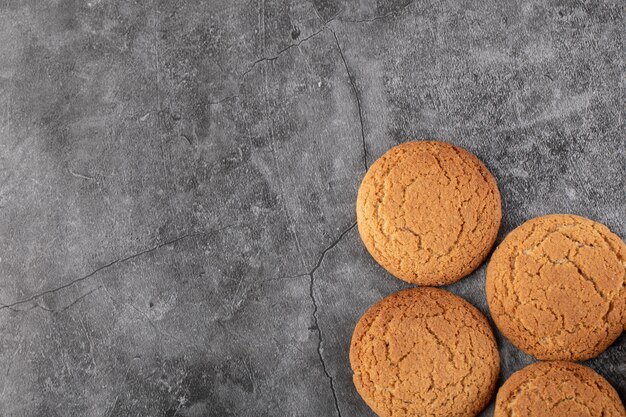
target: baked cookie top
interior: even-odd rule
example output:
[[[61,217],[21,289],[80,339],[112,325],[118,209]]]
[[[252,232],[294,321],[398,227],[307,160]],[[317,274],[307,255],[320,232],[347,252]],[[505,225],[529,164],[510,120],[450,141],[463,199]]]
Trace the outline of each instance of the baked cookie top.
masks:
[[[419,287],[398,292],[387,297],[369,309],[360,319],[353,334],[350,352],[350,361],[353,372],[353,380],[357,390],[369,407],[382,417],[399,416],[414,417],[475,416],[487,405],[492,395],[499,372],[499,354],[492,331],[484,315],[468,302],[444,290],[430,287]]]
[[[605,379],[589,368],[578,364],[567,362],[539,362],[528,366],[513,374],[498,391],[494,413],[494,417],[512,417],[516,416],[535,417],[562,417],[579,416],[602,417],[626,417],[626,411],[616,391]]]
[[[497,326],[512,343],[524,351],[542,360],[585,360],[600,354],[621,334],[626,320],[625,287],[626,265],[626,247],[620,238],[614,234],[604,225],[579,216],[555,214],[531,219],[511,232],[494,252],[487,269],[486,288],[487,299],[492,316]]]
[[[408,282],[423,285],[442,285],[454,282],[469,274],[484,261],[495,241],[501,221],[501,202],[498,187],[492,175],[476,157],[463,149],[442,142],[420,141],[401,144],[389,150],[371,166],[364,178],[359,189],[356,208],[359,233],[368,250],[375,260],[393,275]]]

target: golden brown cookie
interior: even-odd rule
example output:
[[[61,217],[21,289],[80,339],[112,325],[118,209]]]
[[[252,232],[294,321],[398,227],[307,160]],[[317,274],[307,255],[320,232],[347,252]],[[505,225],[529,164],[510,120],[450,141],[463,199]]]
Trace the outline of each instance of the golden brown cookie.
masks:
[[[501,218],[501,206],[500,195],[494,178],[484,165],[473,155],[462,149],[443,142],[423,141],[404,143],[389,150],[370,167],[361,184],[357,199],[357,215],[358,229],[362,239],[373,258],[393,275],[408,282],[423,285],[442,285],[454,282],[469,274],[481,264],[488,254],[497,236]]]
[[[569,417],[576,416],[599,417],[626,417],[626,411],[616,391],[605,379],[589,368],[571,362],[539,362],[528,366],[513,374],[498,391],[494,413],[494,417],[513,417],[517,416],[532,417]]]
[[[535,218],[526,222],[511,232],[494,252],[487,270],[486,287],[487,298],[492,316],[498,328],[518,348],[540,359],[547,360],[586,360],[604,351],[622,332],[626,319],[626,291],[625,287],[626,265],[626,245],[604,225],[579,216],[556,214]]]
[[[487,405],[492,395],[499,372],[499,354],[493,334],[484,315],[468,302],[445,290],[429,287],[419,287],[398,292],[387,297],[369,309],[360,319],[353,334],[350,352],[350,360],[356,389],[369,407],[382,417],[398,416],[417,417],[475,416]]]

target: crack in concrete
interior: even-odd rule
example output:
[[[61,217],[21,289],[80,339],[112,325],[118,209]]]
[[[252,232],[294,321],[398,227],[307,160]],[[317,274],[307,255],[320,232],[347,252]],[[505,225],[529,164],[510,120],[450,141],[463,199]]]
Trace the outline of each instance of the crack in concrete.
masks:
[[[283,54],[289,50],[302,44],[318,35],[327,29],[326,25],[323,28],[306,37],[295,43],[290,44],[277,52],[276,55],[269,57],[263,57],[258,59],[251,64],[239,77],[239,89],[244,79],[258,64],[265,62],[271,62],[276,60]],[[240,97],[239,94],[235,94],[228,96],[224,97],[216,101],[210,101],[207,103],[209,106],[216,105],[223,103],[227,101],[238,99]]]
[[[80,296],[70,303],[64,307],[57,310],[48,308],[38,303],[36,303],[31,307],[27,309],[23,310],[17,309],[10,309],[16,312],[27,312],[31,311],[35,309],[39,309],[55,314],[63,313],[77,304],[82,300],[98,290],[102,289],[102,286],[100,286],[95,288]]]
[[[321,29],[295,43],[291,44],[284,48],[278,51],[278,53],[272,57],[264,57],[256,60],[239,78],[243,80],[246,76],[249,73],[259,64],[263,62],[269,62],[277,60],[283,53],[293,48],[298,46],[312,38],[323,32],[326,28],[325,27]]]
[[[342,240],[345,235],[355,227],[357,223],[355,221],[339,235],[339,237],[323,250],[316,264],[308,274],[310,278],[310,296],[313,306],[313,311],[312,315],[314,320],[315,327],[318,334],[318,338],[317,351],[322,368],[325,375],[328,379],[330,383],[330,387],[333,395],[334,403],[338,417],[341,417],[341,412],[339,407],[337,394],[334,384],[334,379],[328,371],[322,352],[322,348],[323,338],[321,329],[319,325],[319,320],[317,315],[318,309],[318,305],[314,293],[314,274],[321,265],[326,254],[331,250]]]
[[[335,39],[337,48],[348,76],[348,78],[355,96],[359,117],[361,132],[362,143],[363,151],[363,159],[365,171],[366,173],[368,168],[367,157],[367,152],[366,141],[364,131],[364,127],[362,109],[360,99],[357,88],[346,61],[343,51],[341,47],[337,35],[332,29],[331,31]]]
[[[363,162],[366,173],[368,168],[367,155],[367,147],[364,129],[363,112],[357,87],[349,68],[338,38],[336,33],[327,25],[338,17],[336,16],[326,22],[319,14],[316,7],[313,4],[313,8],[318,18],[322,21],[323,27],[312,34],[295,43],[289,45],[283,49],[279,50],[277,54],[271,57],[266,57],[260,58],[253,62],[240,76],[240,86],[246,76],[259,64],[266,62],[276,61],[282,54],[293,48],[298,46],[307,41],[313,38],[328,29],[333,35],[335,39],[337,48],[341,58],[354,94],[358,112],[360,125],[363,153]],[[208,106],[220,104],[230,100],[239,99],[239,94],[228,96],[215,101],[208,102]],[[411,5],[414,1],[412,1],[404,6],[398,11],[392,12],[385,15],[376,17],[371,20],[374,20],[395,14],[399,15]]]
[[[166,246],[174,244],[186,238],[204,235],[207,233],[201,232],[189,233],[181,236],[169,241],[161,243],[157,245],[125,257],[117,259],[104,265],[81,277],[75,279],[67,283],[55,288],[47,290],[24,299],[8,304],[4,304],[0,306],[0,310],[6,309],[10,309],[14,311],[24,311],[13,309],[12,307],[30,302],[38,299],[48,294],[55,293],[72,286],[80,282],[87,280],[100,272],[118,264],[123,263],[141,256],[159,249]]]

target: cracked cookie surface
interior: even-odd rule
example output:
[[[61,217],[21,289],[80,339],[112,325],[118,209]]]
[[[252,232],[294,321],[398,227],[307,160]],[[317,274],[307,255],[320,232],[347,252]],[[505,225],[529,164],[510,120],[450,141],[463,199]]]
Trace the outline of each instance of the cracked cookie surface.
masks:
[[[467,301],[445,290],[429,287],[418,287],[398,292],[387,297],[369,309],[360,319],[353,334],[350,352],[350,361],[353,372],[353,380],[357,390],[369,407],[382,417],[401,416],[430,417],[475,416],[487,405],[492,395],[499,372],[499,355],[494,336],[484,315]]]
[[[369,168],[360,186],[357,199],[357,219],[360,236],[373,258],[390,273],[405,281],[421,285],[442,285],[454,282],[469,274],[484,261],[495,241],[501,220],[501,203],[499,191],[494,178],[484,165],[473,155],[462,149],[443,142],[420,141],[401,144],[389,150]]]
[[[494,252],[487,270],[486,291],[490,311],[497,326],[512,343],[522,350],[542,360],[584,360],[594,357],[606,349],[621,333],[626,322],[626,247],[621,239],[602,224],[579,216],[558,214],[544,216],[529,220],[511,232]]]
[[[515,373],[506,381],[497,394],[494,417],[512,417],[516,416],[537,417],[562,417],[579,416],[602,417],[626,417],[626,411],[615,389],[601,376],[589,368],[578,364],[567,362],[540,362],[530,365]]]

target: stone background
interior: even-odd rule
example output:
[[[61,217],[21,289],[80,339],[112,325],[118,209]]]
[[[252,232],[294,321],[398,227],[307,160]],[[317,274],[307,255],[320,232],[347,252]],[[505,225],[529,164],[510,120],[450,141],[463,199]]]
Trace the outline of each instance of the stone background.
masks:
[[[450,141],[480,156],[498,180],[503,199],[504,216],[499,238],[528,218],[552,212],[576,213],[604,223],[626,238],[625,41],[626,8],[623,1],[555,1],[301,0],[151,0],[0,0],[0,303],[0,415],[6,416],[372,416],[352,386],[347,354],[351,333],[359,316],[374,302],[406,285],[385,273],[367,254],[354,227],[356,190],[367,166],[389,148],[402,141],[426,138]],[[612,347],[588,364],[608,379],[626,400],[626,339],[623,335]],[[486,311],[484,266],[449,289]],[[497,334],[502,354],[502,379],[532,361]]]

